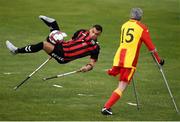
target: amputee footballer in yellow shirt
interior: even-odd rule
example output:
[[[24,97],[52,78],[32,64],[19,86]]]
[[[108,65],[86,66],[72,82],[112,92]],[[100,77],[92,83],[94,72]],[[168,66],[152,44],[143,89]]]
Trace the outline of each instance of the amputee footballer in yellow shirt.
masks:
[[[142,42],[147,46],[147,47],[155,56],[160,65],[164,65],[164,60],[159,57],[155,47],[151,40],[147,27],[140,22],[141,18],[142,18],[143,12],[140,8],[132,8],[130,16],[130,20],[129,20],[123,24],[121,28],[120,41],[120,45],[115,55],[112,68],[108,70],[108,74],[114,76],[118,76],[116,75],[120,74],[118,87],[114,90],[111,96],[107,102],[105,103],[104,107],[101,112],[104,115],[112,115],[111,107],[121,98],[123,92],[130,82],[136,69],[136,67],[138,60],[140,49]]]

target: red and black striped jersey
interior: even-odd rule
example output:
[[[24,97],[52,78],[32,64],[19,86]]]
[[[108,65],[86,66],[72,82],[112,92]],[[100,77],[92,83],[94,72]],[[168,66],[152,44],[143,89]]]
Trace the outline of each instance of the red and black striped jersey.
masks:
[[[64,41],[61,43],[62,45],[63,54],[64,62],[68,62],[73,60],[87,56],[91,56],[89,57],[95,61],[99,60],[98,59],[98,57],[100,50],[100,46],[98,44],[97,40],[93,40],[89,35],[89,31],[88,30],[84,30],[82,29],[80,30],[75,33],[74,34],[71,40],[67,41]]]

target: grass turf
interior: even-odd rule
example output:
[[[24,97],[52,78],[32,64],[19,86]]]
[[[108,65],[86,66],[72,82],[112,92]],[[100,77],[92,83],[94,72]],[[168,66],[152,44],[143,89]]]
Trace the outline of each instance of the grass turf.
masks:
[[[180,107],[180,92],[179,88],[180,84],[179,71],[180,66],[179,62],[180,58],[180,43],[178,43],[180,29],[180,13],[179,0],[151,0],[147,1],[143,0],[93,0],[89,1],[77,0],[70,1],[64,0],[56,0],[52,1],[46,0],[16,0],[10,1],[4,0],[0,0],[0,71],[0,121],[21,120],[72,120],[87,120],[94,121],[105,120],[103,121],[112,120],[180,120],[174,109],[170,98],[161,76],[145,46],[142,46],[139,62],[136,73],[134,77],[140,101],[141,107],[139,111],[133,106],[129,106],[126,102],[135,102],[132,86],[132,83],[124,93],[122,98],[118,103],[113,106],[114,116],[104,116],[100,114],[100,110],[113,91],[116,87],[118,83],[117,79],[106,75],[104,70],[111,67],[114,54],[119,44],[119,31],[122,24],[128,20],[129,12],[132,7],[141,7],[144,11],[144,17],[143,22],[148,25],[153,42],[155,43],[161,57],[165,59],[165,63],[164,70],[177,103]],[[92,25],[97,23],[102,25],[104,29],[102,35],[99,39],[101,47],[101,52],[98,63],[92,72],[75,74],[71,76],[66,77],[49,81],[41,81],[42,77],[75,70],[88,62],[88,58],[81,59],[70,63],[66,65],[59,65],[55,60],[51,61],[18,90],[14,92],[13,87],[15,86],[49,57],[42,51],[38,53],[34,54],[11,56],[5,46],[6,39],[12,40],[13,43],[19,47],[44,40],[48,33],[48,29],[38,18],[40,14],[56,18],[62,28],[69,36],[67,39],[77,30],[83,28],[88,28]],[[55,84],[63,86],[63,88],[57,88],[53,86]],[[86,94],[81,96],[77,94]],[[9,75],[6,73],[13,73]]]

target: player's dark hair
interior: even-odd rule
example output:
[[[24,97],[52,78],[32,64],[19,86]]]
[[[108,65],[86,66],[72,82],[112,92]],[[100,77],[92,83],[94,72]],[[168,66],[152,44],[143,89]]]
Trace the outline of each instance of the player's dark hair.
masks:
[[[101,25],[95,24],[97,25],[93,25],[93,27],[97,28],[95,29],[102,32],[103,29]]]

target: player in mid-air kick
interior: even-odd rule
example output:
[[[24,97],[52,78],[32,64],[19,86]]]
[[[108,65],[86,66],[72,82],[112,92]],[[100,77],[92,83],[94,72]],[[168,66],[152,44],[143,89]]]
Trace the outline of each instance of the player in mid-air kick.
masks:
[[[98,60],[98,56],[100,51],[100,47],[97,41],[97,38],[101,35],[102,31],[102,26],[97,24],[93,26],[89,29],[81,29],[75,32],[71,39],[67,41],[64,41],[64,37],[68,36],[63,32],[61,32],[59,27],[55,19],[45,16],[42,15],[38,17],[44,22],[44,23],[50,27],[51,32],[45,41],[36,44],[30,45],[20,48],[18,48],[11,43],[10,41],[6,41],[7,48],[14,54],[34,53],[43,50],[49,55],[58,61],[58,63],[63,64],[67,63],[74,60],[87,56],[90,56],[90,62],[80,68],[80,71],[85,72],[92,70],[95,65],[96,61]]]

